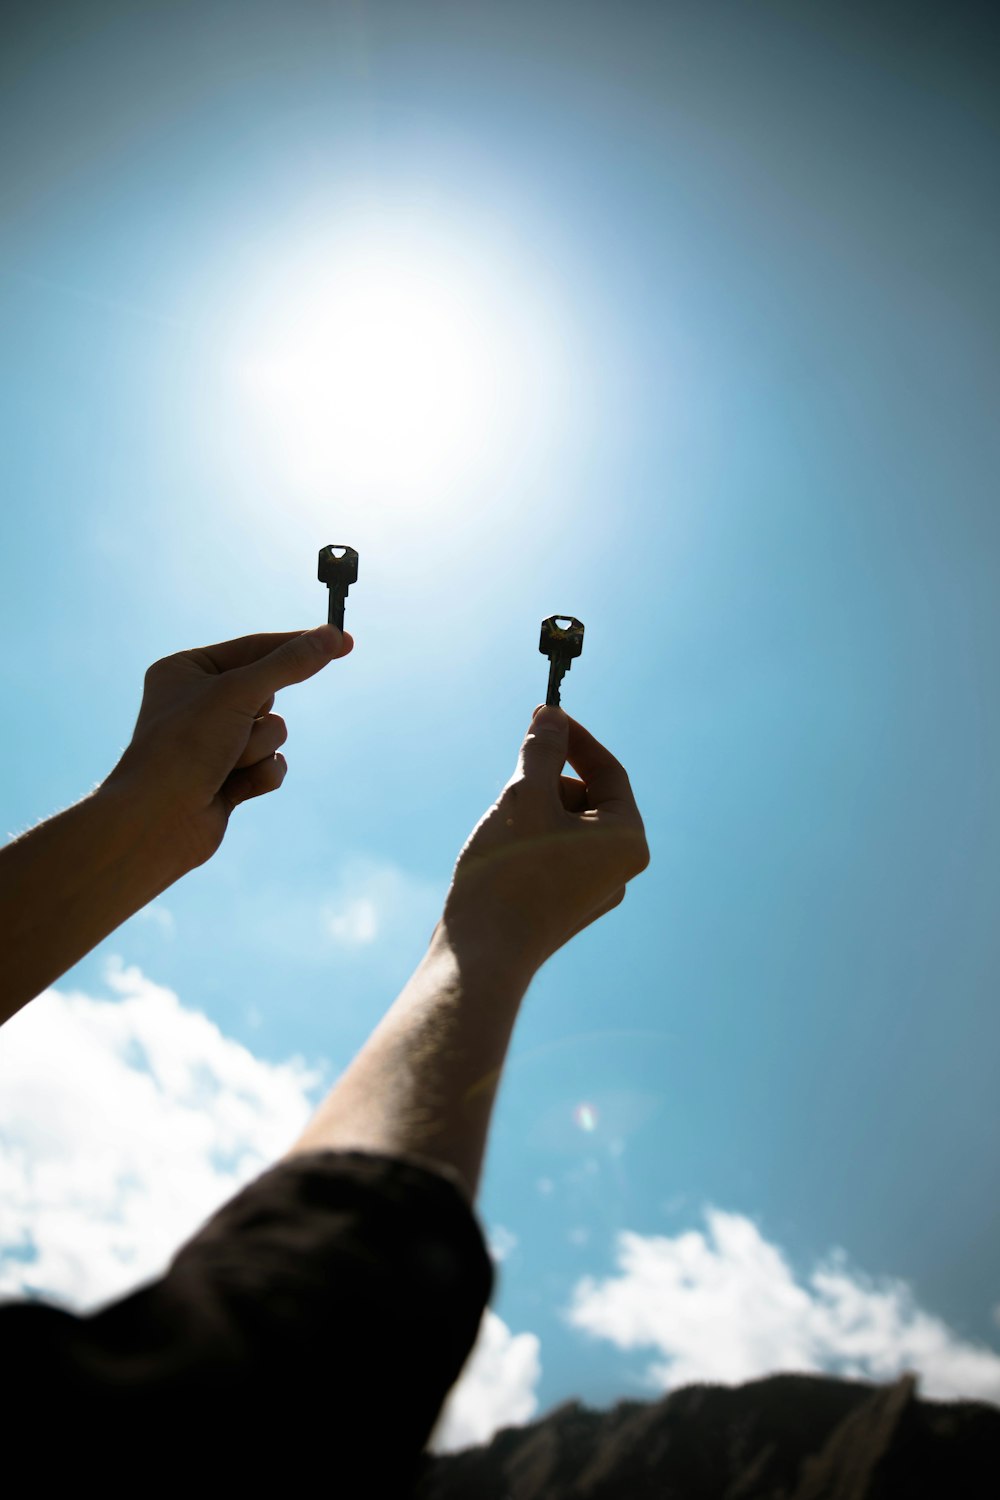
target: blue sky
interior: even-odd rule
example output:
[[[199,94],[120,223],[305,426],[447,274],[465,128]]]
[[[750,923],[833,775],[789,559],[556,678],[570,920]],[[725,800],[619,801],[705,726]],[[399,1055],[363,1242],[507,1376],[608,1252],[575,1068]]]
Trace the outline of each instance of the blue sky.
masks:
[[[998,1015],[997,576],[997,102],[987,8],[680,4],[210,4],[16,6],[0,69],[0,136],[6,143],[0,236],[0,363],[4,506],[4,831],[14,832],[76,798],[104,775],[129,737],[145,665],[173,649],[324,618],[315,552],[328,541],[357,546],[362,570],[347,605],[354,655],[284,697],[290,774],[280,794],[240,810],[220,854],[84,962],[62,986],[108,999],[108,960],[116,954],[270,1065],[298,1055],[332,1075],[351,1055],[420,957],[462,840],[505,780],[545,680],[537,623],[555,611],[586,621],[586,652],[565,683],[564,704],[627,763],[646,820],[653,861],[622,907],[552,960],[535,982],[520,1021],[492,1141],[482,1215],[509,1235],[496,1311],[541,1341],[539,1402],[635,1394],[645,1357],[635,1340],[585,1337],[564,1312],[583,1278],[609,1278],[625,1231],[654,1241],[703,1230],[706,1206],[753,1223],[801,1277],[839,1246],[860,1276],[897,1278],[959,1338],[1000,1348]],[[384,296],[395,313],[373,331],[349,312]]]

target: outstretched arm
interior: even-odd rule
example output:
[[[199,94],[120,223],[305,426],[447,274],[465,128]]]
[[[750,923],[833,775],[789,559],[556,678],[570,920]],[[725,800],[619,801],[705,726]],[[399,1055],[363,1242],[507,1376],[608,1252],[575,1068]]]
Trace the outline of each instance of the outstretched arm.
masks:
[[[622,901],[627,881],[643,870],[650,861],[643,826],[624,767],[563,710],[544,707],[537,711],[523,744],[516,771],[463,848],[430,948],[398,999],[317,1112],[290,1155],[325,1148],[364,1150],[419,1160],[456,1177],[470,1201],[475,1198],[496,1090],[520,1005],[536,970],[571,937]],[[560,775],[567,759],[581,779]]]
[[[37,1302],[0,1307],[0,1335],[9,1365],[19,1373],[8,1415],[27,1451],[47,1452],[79,1481],[82,1456],[99,1454],[102,1475],[129,1475],[155,1451],[159,1477],[178,1488],[206,1465],[252,1489],[273,1478],[282,1482],[310,1450],[310,1434],[333,1432],[339,1475],[351,1493],[410,1494],[415,1461],[474,1340],[493,1279],[489,1256],[469,1204],[475,1195],[496,1088],[517,1010],[534,972],[568,939],[622,899],[626,882],[648,863],[645,836],[624,769],[588,733],[558,710],[544,709],[526,736],[515,774],[461,852],[429,954],[286,1159],[231,1200],[181,1249],[165,1276],[86,1319]],[[114,1421],[116,1442],[94,1450],[93,1436]],[[560,776],[567,757],[581,779]]]
[[[311,631],[255,635],[163,658],[147,671],[142,704],[131,743],[106,781],[79,803],[14,840],[0,852],[0,930],[5,948],[0,976],[0,1024],[90,951],[95,945],[187,871],[206,861],[221,843],[231,811],[238,803],[280,787],[287,766],[278,751],[287,734],[283,720],[271,711],[277,690],[308,677],[353,648],[353,639],[328,625]]]

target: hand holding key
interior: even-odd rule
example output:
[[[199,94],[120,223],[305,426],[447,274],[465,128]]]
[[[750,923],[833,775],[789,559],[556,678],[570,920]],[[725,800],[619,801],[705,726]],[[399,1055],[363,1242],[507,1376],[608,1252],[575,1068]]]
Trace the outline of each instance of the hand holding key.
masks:
[[[206,861],[220,845],[232,810],[241,802],[278,789],[288,768],[279,750],[288,733],[283,719],[272,712],[276,691],[310,677],[353,649],[353,638],[325,624],[312,630],[252,635],[169,656],[153,664],[146,673],[142,702],[131,742],[101,790],[126,792],[146,825],[160,831],[158,836],[169,843],[180,873]]]
[[[585,729],[561,710],[544,705],[537,710],[521,748],[517,768],[498,799],[478,823],[460,853],[444,907],[442,923],[455,936],[518,969],[532,973],[573,936],[622,902],[627,882],[646,868],[650,858],[643,824],[624,766]],[[567,759],[580,779],[560,774]]]

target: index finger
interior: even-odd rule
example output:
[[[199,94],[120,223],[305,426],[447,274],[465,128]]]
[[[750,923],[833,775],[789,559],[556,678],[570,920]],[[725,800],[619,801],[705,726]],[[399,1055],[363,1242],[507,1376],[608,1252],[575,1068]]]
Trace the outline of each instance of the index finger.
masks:
[[[198,659],[207,670],[221,673],[248,666],[269,655],[281,645],[302,635],[303,629],[283,632],[257,633],[194,649],[184,654]]]
[[[577,721],[567,715],[569,722],[569,734],[567,760],[586,785],[588,793],[595,806],[609,811],[638,816],[638,809],[627,772],[621,762]]]

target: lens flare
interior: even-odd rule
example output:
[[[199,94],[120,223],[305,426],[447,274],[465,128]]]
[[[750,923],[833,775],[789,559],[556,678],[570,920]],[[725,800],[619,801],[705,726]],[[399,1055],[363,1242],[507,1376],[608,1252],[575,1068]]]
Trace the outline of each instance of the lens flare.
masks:
[[[596,1130],[598,1122],[598,1113],[595,1107],[588,1103],[582,1101],[574,1108],[573,1115],[574,1121],[579,1128],[587,1133],[592,1133]]]

